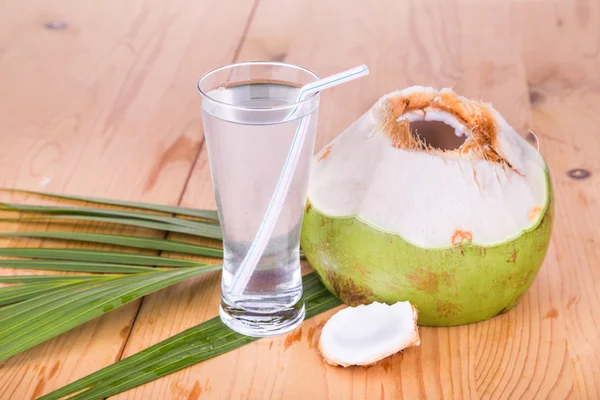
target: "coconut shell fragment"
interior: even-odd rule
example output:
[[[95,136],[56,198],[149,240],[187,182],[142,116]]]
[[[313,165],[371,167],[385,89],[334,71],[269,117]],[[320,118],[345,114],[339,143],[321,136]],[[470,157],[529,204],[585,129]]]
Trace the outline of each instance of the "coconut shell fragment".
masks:
[[[408,347],[418,346],[420,342],[417,325],[417,310],[407,301],[390,305],[376,302],[366,305],[345,308],[331,317],[323,327],[319,343],[319,349],[326,362],[332,365],[348,367],[353,365],[364,366],[371,365]]]

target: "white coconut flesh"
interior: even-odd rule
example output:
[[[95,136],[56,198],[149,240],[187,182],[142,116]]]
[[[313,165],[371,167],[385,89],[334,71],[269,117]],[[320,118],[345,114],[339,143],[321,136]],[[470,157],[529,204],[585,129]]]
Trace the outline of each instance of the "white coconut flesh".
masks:
[[[411,346],[418,346],[420,342],[416,323],[417,319],[417,310],[407,301],[389,305],[376,302],[366,305],[346,308],[333,315],[323,327],[319,343],[319,349],[325,360],[330,364],[343,366],[360,365],[364,366],[369,365]]]
[[[473,101],[457,95],[448,89],[437,91],[433,88],[412,87],[384,96],[365,114],[327,146],[315,157],[308,194],[312,206],[323,214],[332,217],[355,217],[378,230],[397,234],[410,243],[427,248],[447,247],[465,241],[480,245],[495,245],[517,237],[524,231],[538,225],[549,198],[546,166],[538,151],[518,135],[491,105]],[[432,148],[411,133],[410,124],[416,121],[438,121],[450,125],[451,134],[466,138],[460,147],[448,150]]]

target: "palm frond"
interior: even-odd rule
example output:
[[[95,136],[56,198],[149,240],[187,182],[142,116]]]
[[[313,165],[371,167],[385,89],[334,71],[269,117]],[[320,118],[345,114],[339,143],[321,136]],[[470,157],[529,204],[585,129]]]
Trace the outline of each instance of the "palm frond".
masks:
[[[104,224],[112,224],[129,226],[152,229],[161,231],[178,233],[221,240],[221,233],[216,231],[215,228],[209,227],[206,228],[206,236],[202,229],[194,228],[166,223],[133,218],[116,218],[76,215],[53,215],[49,214],[33,217],[0,218],[0,222],[21,223],[26,223],[30,224],[39,223],[47,224],[49,222],[58,223],[60,222],[71,221],[75,222],[84,221],[96,222]]]
[[[0,268],[26,269],[45,270],[73,272],[105,273],[126,274],[149,272],[157,270],[152,267],[139,266],[133,265],[126,265],[98,262],[75,261],[59,260],[47,260],[43,259],[37,260],[0,259]]]
[[[221,258],[223,255],[223,250],[194,244],[165,239],[109,234],[103,234],[68,231],[20,231],[18,232],[0,232],[0,237],[24,237],[54,239],[78,241],[107,244],[145,249],[157,250],[174,252],[192,255]]]
[[[65,285],[52,291],[21,302],[0,308],[0,360],[7,358],[60,334],[115,308],[119,307],[145,295],[183,280],[221,269],[221,266],[211,266],[159,271],[100,280],[86,281]]]
[[[97,274],[93,275],[66,275],[14,275],[8,276],[0,275],[0,283],[28,283],[26,284],[37,283],[62,282],[70,282],[97,279],[101,279],[122,276],[120,275],[110,275],[106,274],[100,275]],[[156,271],[153,267],[150,271]],[[3,288],[0,288],[1,292]]]
[[[149,203],[141,202],[134,202],[101,198],[82,196],[66,195],[62,194],[41,192],[18,189],[0,189],[0,191],[9,192],[20,193],[38,196],[45,198],[52,198],[78,201],[88,203],[116,206],[126,208],[130,208],[174,214],[184,215],[190,217],[201,218],[218,222],[218,213],[214,210],[206,210],[189,208],[177,206],[172,206]]]
[[[151,266],[174,267],[192,267],[206,264],[201,262],[172,258],[148,255],[126,252],[118,252],[102,250],[76,249],[66,248],[0,248],[0,256],[31,258],[40,258],[54,260],[62,260],[85,261],[108,263],[129,264]]]
[[[208,359],[228,352],[256,340],[257,339],[236,333],[227,327],[216,317],[146,349],[44,396],[39,400],[55,400],[80,391],[85,390],[69,399],[83,400],[100,399],[119,393]],[[341,302],[331,294],[327,290],[320,282],[315,274],[311,273],[303,278],[304,294],[303,299],[306,309],[306,318],[310,318],[323,312],[339,306]]]
[[[32,218],[55,219],[89,219],[89,217],[97,218],[101,222],[125,224],[150,227],[155,223],[157,227],[177,229],[183,233],[188,233],[215,239],[222,238],[219,226],[213,222],[206,222],[142,212],[136,211],[127,211],[115,209],[104,209],[85,207],[59,206],[24,205],[9,203],[0,203],[0,210],[45,214],[41,217],[34,217]]]
[[[98,279],[117,278],[124,275],[111,275],[105,274],[97,275],[8,275],[10,276],[0,275],[0,283],[28,283],[26,284],[37,283],[66,282],[64,283],[79,281],[86,281],[92,279]],[[152,267],[151,271],[156,271],[156,269]],[[0,288],[1,292],[4,288]]]
[[[23,284],[19,285],[4,287],[0,287],[0,306],[4,306],[17,303],[35,297],[40,296],[44,294],[51,293],[78,282],[64,282],[55,282]]]

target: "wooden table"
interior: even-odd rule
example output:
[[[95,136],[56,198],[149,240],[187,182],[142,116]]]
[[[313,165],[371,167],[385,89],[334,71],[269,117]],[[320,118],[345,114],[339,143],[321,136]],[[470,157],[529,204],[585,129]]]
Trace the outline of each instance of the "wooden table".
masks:
[[[107,0],[100,2],[57,0],[2,1],[0,14],[0,187],[14,187],[199,207],[214,207],[195,83],[200,74],[215,66],[242,60],[277,60],[305,65],[323,76],[364,62],[370,66],[371,76],[323,93],[317,146],[318,150],[386,93],[415,84],[454,88],[458,93],[492,102],[521,134],[531,140],[528,129],[535,131],[552,173],[557,209],[553,241],[544,264],[532,288],[515,309],[488,322],[452,328],[421,328],[422,344],[367,368],[337,368],[324,365],[315,347],[315,330],[331,313],[308,320],[292,337],[265,339],[116,396],[120,399],[341,399],[600,398],[600,294],[600,208],[600,2],[592,0],[564,1],[439,0],[339,1]],[[215,274],[163,290],[112,312],[0,364],[0,399],[33,399],[217,315],[220,276]]]

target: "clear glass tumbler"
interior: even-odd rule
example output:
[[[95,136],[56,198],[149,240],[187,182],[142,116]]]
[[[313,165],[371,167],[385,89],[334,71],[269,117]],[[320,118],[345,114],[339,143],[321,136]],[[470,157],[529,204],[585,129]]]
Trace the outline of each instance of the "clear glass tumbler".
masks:
[[[276,335],[291,331],[303,321],[305,312],[302,300],[302,284],[299,254],[299,243],[311,161],[314,149],[319,103],[319,94],[312,96],[301,102],[296,102],[300,87],[318,79],[317,75],[306,69],[289,64],[270,62],[250,62],[225,66],[207,73],[197,82],[202,99],[202,116],[213,184],[223,236],[224,258],[220,315],[224,323],[234,330],[245,335],[260,337]],[[302,118],[307,126],[307,134],[286,200],[270,240],[244,292],[240,295],[234,295],[231,290],[232,280],[255,237],[273,194],[298,126]]]

